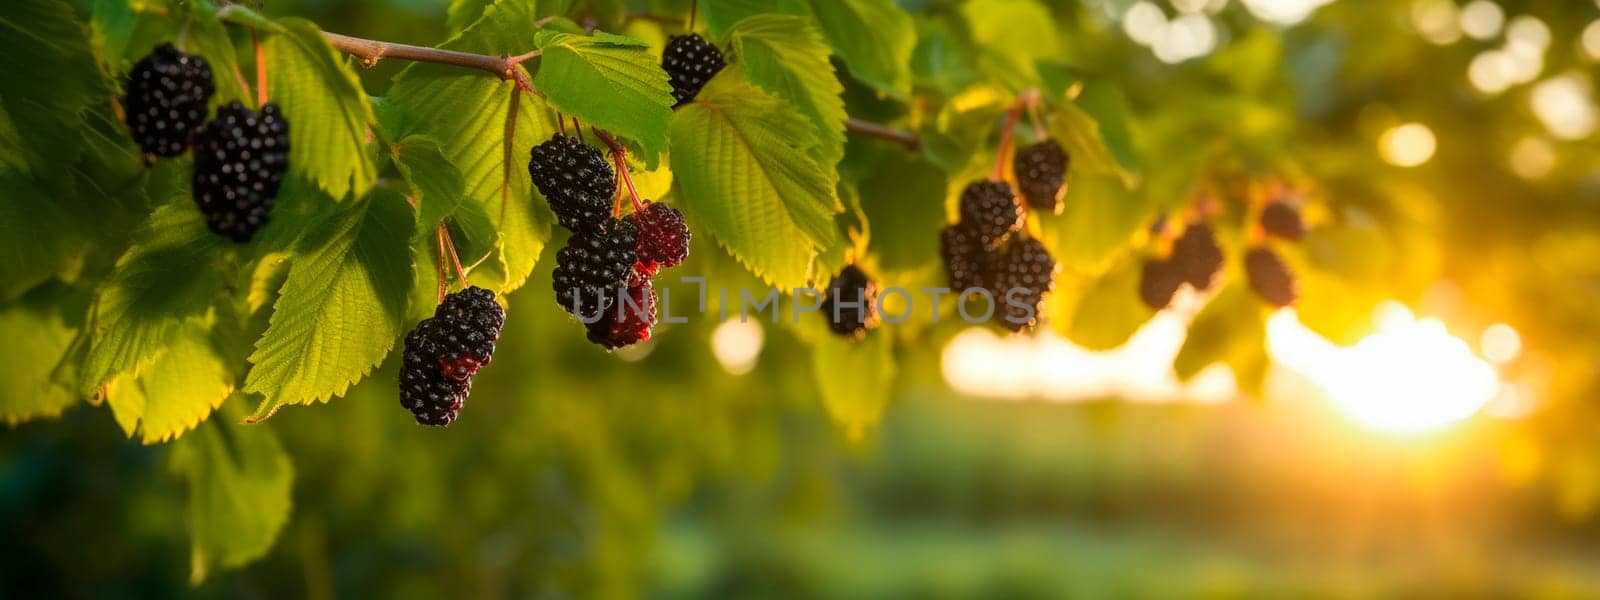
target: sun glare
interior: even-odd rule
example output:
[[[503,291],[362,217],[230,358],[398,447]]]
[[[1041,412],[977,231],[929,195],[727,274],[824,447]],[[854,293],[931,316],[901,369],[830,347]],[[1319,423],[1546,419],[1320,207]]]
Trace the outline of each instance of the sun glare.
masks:
[[[1468,343],[1451,335],[1438,319],[1418,319],[1403,305],[1391,303],[1379,307],[1378,330],[1353,346],[1340,348],[1301,325],[1293,311],[1285,310],[1273,316],[1268,326],[1269,349],[1276,362],[1298,373],[1327,394],[1340,411],[1356,421],[1375,430],[1398,434],[1421,434],[1440,430],[1474,415],[1499,392],[1500,385],[1496,371],[1489,363],[1474,355]]]

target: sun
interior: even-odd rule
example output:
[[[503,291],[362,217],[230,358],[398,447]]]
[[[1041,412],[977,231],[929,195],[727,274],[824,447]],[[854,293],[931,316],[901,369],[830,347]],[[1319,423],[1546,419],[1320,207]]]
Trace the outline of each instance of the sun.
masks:
[[[1351,347],[1339,347],[1303,327],[1292,310],[1281,311],[1268,322],[1268,347],[1275,361],[1307,378],[1313,384],[1325,392],[1340,411],[1363,425],[1382,432],[1406,435],[1422,434],[1437,431],[1473,416],[1499,392],[1499,377],[1494,367],[1474,354],[1466,342],[1450,334],[1437,319],[1417,319],[1406,306],[1390,302],[1378,307],[1378,330]]]

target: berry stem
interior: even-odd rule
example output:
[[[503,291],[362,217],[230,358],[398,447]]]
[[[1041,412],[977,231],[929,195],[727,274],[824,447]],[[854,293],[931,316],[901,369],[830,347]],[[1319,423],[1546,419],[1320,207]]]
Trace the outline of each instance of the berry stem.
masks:
[[[437,293],[437,303],[443,303],[448,291],[447,276],[447,268],[445,262],[445,255],[446,251],[444,243],[444,238],[442,234],[444,231],[444,225],[442,221],[436,230],[436,243],[437,249],[436,272],[437,284],[438,288]]]
[[[193,21],[193,17],[191,16],[186,18],[180,30],[175,43],[176,48],[181,51],[186,51],[186,43]]]
[[[597,138],[606,144],[609,149],[621,179],[626,185],[635,212],[640,212],[644,210],[644,205],[635,187],[625,160],[626,152],[626,147],[619,142],[613,137],[598,129],[591,126],[591,130]],[[620,215],[620,204],[616,212]]]
[[[1039,102],[1030,102],[1028,108],[1031,123],[1035,136],[1039,140],[1043,140],[1049,137],[1047,132],[1043,124],[1043,120],[1040,115],[1039,108]]]
[[[259,109],[268,102],[268,76],[264,48],[260,40],[259,32],[252,27],[251,38],[255,57],[256,69],[256,84],[257,108]]]
[[[691,9],[686,29],[692,33],[694,26],[696,19],[699,0],[690,0],[691,5]]]
[[[442,221],[436,230],[442,250],[447,250],[450,259],[455,269],[458,278],[462,285],[463,289],[471,286],[464,268],[463,267],[451,238]]]
[[[1013,145],[1014,129],[1022,111],[1037,102],[1039,95],[1036,90],[1030,89],[1020,94],[1007,111],[1006,118],[1002,127],[1000,144],[992,177],[996,181],[1004,181],[1004,165]]]

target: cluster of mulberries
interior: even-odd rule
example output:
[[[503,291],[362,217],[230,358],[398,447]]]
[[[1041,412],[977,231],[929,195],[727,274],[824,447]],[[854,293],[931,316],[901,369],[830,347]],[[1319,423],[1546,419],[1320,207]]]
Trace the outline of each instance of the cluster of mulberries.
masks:
[[[1293,272],[1280,255],[1263,242],[1249,249],[1244,258],[1247,279],[1252,289],[1262,300],[1276,307],[1292,305],[1298,298],[1299,293],[1296,279]],[[1266,237],[1296,242],[1305,238],[1306,228],[1298,207],[1285,198],[1277,198],[1264,206],[1257,221]]]
[[[675,102],[674,108],[692,101],[709,80],[727,65],[721,51],[697,34],[691,33],[686,35],[672,36],[663,51],[661,67],[668,74]]]
[[[1192,223],[1172,242],[1170,255],[1147,259],[1143,264],[1139,292],[1141,300],[1153,309],[1159,310],[1168,307],[1177,291],[1185,282],[1199,291],[1207,290],[1224,264],[1223,252],[1211,227],[1204,223]],[[1295,275],[1282,257],[1264,242],[1259,242],[1248,248],[1242,260],[1249,287],[1264,301],[1276,307],[1290,306],[1299,298]],[[1307,233],[1297,205],[1279,198],[1270,202],[1261,209],[1257,222],[1264,237],[1290,241],[1301,241]],[[1164,233],[1165,228],[1155,229],[1157,235]]]
[[[1007,183],[1000,181],[979,181],[968,185],[961,195],[959,208],[960,220],[942,230],[940,250],[951,289],[958,294],[970,289],[982,290],[992,298],[995,306],[994,321],[1013,331],[1021,331],[1037,323],[1044,294],[1052,288],[1055,263],[1044,245],[1022,233],[1026,213]]]
[[[492,292],[482,288],[470,287],[464,290],[447,295],[432,317],[423,320],[405,337],[402,364],[399,379],[401,405],[411,411],[419,425],[448,426],[456,419],[471,389],[471,379],[481,367],[489,363],[504,323],[505,314]]]
[[[288,165],[289,125],[277,106],[267,102],[258,113],[235,101],[219,109],[215,119],[206,122],[208,103],[215,90],[212,71],[206,59],[181,52],[165,42],[135,64],[127,78],[122,103],[131,135],[149,157],[174,157],[193,147],[195,155],[191,194],[211,230],[240,243],[249,241],[267,220]]]
[[[1224,260],[1223,252],[1210,225],[1203,223],[1190,223],[1173,243],[1170,256],[1147,259],[1143,265],[1139,292],[1142,301],[1152,309],[1159,310],[1169,306],[1178,289],[1186,283],[1198,291],[1208,290],[1216,276],[1221,270]]]
[[[614,218],[611,211],[617,176],[601,151],[571,137],[559,134],[534,148],[529,163],[530,175],[562,226],[572,231],[566,245],[557,252],[552,285],[558,304],[585,323],[589,340],[610,350],[647,340],[655,323],[656,296],[650,278],[663,268],[677,265],[688,256],[690,232],[681,212],[671,206],[645,201],[640,209],[622,218]]]

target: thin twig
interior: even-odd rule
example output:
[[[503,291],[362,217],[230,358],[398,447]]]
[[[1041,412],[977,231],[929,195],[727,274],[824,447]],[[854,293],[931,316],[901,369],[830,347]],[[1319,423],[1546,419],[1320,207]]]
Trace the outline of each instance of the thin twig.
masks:
[[[268,75],[263,44],[261,44],[259,33],[252,27],[251,32],[251,38],[254,51],[256,65],[257,85],[256,89],[257,95],[257,108],[259,109],[267,103],[269,97],[268,90]]]
[[[1022,111],[1037,102],[1039,95],[1037,91],[1030,89],[1019,95],[1007,112],[1001,133],[1001,139],[992,178],[997,181],[1004,180],[1004,166],[1013,144],[1014,129]]]
[[[633,183],[630,172],[625,160],[626,154],[626,147],[619,142],[615,138],[599,129],[591,126],[591,131],[609,148],[617,170],[628,190],[635,213],[644,211],[644,205]],[[620,202],[613,213],[620,214]]]
[[[444,243],[448,247],[449,254],[463,289],[471,287],[470,282],[460,260],[452,239],[442,221],[439,228],[440,235]]]
[[[844,124],[847,132],[871,138],[881,139],[899,144],[912,151],[920,149],[920,139],[916,134],[908,131],[892,128],[878,123],[856,119],[847,119]]]
[[[438,296],[437,303],[442,304],[448,292],[447,275],[447,268],[445,262],[445,248],[443,235],[444,229],[444,223],[441,221],[436,230],[437,261],[436,262],[436,275],[438,287]]]

